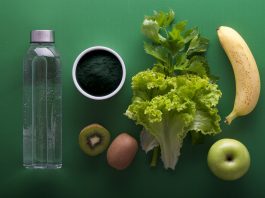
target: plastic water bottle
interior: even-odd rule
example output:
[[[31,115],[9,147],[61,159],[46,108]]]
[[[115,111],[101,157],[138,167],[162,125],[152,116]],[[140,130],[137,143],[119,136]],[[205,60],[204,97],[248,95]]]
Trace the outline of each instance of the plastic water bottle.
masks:
[[[23,65],[23,115],[23,165],[28,168],[60,168],[62,165],[62,99],[61,67],[60,58],[55,49],[54,42],[54,31],[50,30],[33,30],[31,33],[31,43],[24,60]]]

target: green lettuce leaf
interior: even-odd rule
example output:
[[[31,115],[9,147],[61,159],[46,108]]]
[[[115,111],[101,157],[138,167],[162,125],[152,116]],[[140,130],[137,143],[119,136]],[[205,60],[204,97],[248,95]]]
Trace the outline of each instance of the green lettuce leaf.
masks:
[[[150,70],[146,70],[135,75],[132,81],[133,99],[125,114],[127,116],[138,124],[144,127],[144,130],[148,132],[159,144],[161,151],[161,158],[166,169],[170,168],[174,169],[179,157],[183,141],[189,131],[197,131],[206,134],[216,134],[220,132],[219,122],[220,120],[216,106],[221,95],[221,93],[216,85],[211,83],[211,81],[206,77],[203,78],[199,76],[189,74],[172,77],[168,77],[161,73]],[[150,149],[150,144],[147,143],[145,148],[147,153]],[[153,141],[151,138],[149,141]]]

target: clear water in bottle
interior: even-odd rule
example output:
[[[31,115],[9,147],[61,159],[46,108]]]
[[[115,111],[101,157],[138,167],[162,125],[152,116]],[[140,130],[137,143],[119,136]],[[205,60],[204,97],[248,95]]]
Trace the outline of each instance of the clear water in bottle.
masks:
[[[24,60],[23,106],[24,119],[23,122],[23,163],[26,168],[60,168],[62,165],[62,112],[61,69],[60,58],[55,50],[53,42],[43,42],[43,37],[37,37],[34,41],[31,37],[31,45]]]

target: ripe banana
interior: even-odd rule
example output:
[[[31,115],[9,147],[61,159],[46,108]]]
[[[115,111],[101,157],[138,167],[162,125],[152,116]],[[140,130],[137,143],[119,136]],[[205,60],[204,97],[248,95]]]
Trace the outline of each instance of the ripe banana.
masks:
[[[260,93],[260,78],[258,68],[254,58],[248,46],[244,40],[240,35],[240,34],[233,29],[229,27],[224,26],[220,26],[217,30],[218,37],[220,42],[232,65],[235,77],[236,89],[236,93],[233,110],[226,118],[226,123],[229,124],[237,117],[246,115],[250,113],[255,107],[258,101]]]

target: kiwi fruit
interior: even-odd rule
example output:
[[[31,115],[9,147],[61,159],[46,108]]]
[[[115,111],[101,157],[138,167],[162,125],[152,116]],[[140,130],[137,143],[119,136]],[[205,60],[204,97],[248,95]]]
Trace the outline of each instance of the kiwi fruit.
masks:
[[[110,135],[109,131],[102,126],[98,124],[92,124],[90,125],[89,125],[83,129],[82,130],[79,135],[79,143],[80,147],[83,151],[85,153],[90,156],[95,156],[100,154],[107,149],[108,146],[110,142]]]

